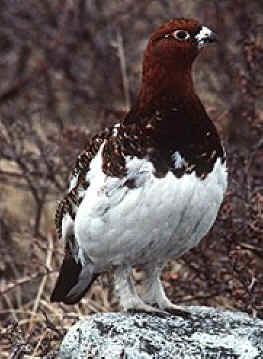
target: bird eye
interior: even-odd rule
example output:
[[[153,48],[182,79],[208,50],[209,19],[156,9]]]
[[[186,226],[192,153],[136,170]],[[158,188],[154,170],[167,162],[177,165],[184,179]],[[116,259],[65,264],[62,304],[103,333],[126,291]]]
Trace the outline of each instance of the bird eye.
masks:
[[[173,32],[173,36],[178,40],[182,41],[186,40],[190,38],[190,35],[187,31],[183,30],[177,30]]]

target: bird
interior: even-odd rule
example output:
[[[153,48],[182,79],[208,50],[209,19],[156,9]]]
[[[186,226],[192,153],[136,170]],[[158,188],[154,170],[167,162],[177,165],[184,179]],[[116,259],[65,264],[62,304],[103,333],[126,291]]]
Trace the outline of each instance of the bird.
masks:
[[[215,221],[227,187],[227,177],[226,154],[215,126],[209,117],[194,87],[192,72],[194,60],[203,49],[217,41],[216,33],[195,19],[177,18],[164,23],[150,35],[143,59],[141,86],[137,97],[128,113],[117,123],[92,137],[77,159],[71,177],[68,191],[57,207],[56,216],[56,227],[65,244],[65,254],[51,298],[52,302],[75,304],[84,296],[96,278],[102,273],[109,272],[114,274],[114,287],[119,300],[121,310],[125,312],[140,311],[153,314],[170,313],[185,316],[190,313],[184,307],[172,303],[165,293],[161,279],[162,270],[167,260],[178,258],[197,245],[208,232]],[[138,268],[144,272],[141,291],[137,290],[133,276],[133,268]]]

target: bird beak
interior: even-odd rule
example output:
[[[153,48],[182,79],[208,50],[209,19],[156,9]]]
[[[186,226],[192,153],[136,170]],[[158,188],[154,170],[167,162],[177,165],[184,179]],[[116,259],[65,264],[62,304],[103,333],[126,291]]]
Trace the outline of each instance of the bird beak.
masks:
[[[208,28],[204,26],[202,26],[201,30],[195,36],[198,48],[200,49],[210,44],[218,41],[217,35],[212,31]]]

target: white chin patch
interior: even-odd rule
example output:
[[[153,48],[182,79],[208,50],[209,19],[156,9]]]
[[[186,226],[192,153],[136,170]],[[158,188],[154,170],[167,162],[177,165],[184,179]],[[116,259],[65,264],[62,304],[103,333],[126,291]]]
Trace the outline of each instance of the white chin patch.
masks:
[[[199,49],[204,47],[210,42],[207,42],[207,39],[211,37],[212,33],[212,31],[208,28],[204,26],[203,25],[200,31],[195,37],[198,43],[198,47]]]

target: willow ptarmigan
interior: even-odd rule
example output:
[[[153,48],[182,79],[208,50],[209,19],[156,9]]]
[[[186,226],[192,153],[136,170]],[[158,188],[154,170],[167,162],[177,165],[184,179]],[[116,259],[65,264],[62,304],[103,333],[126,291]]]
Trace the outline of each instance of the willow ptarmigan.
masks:
[[[124,119],[119,123],[95,136],[78,158],[72,176],[68,192],[58,206],[56,217],[56,225],[59,233],[65,241],[65,256],[51,300],[72,304],[80,300],[100,273],[114,270],[116,290],[123,310],[136,310],[150,312],[173,312],[185,315],[181,307],[172,304],[166,296],[160,280],[161,271],[166,259],[177,258],[198,244],[214,223],[227,185],[227,175],[224,152],[216,128],[209,118],[199,98],[194,89],[191,72],[192,65],[199,52],[205,47],[216,40],[215,34],[196,20],[188,19],[175,19],[163,25],[151,35],[144,55],[142,85],[136,102]],[[145,270],[145,279],[142,284],[143,290],[140,295],[136,292],[132,277],[132,267],[137,267]]]

